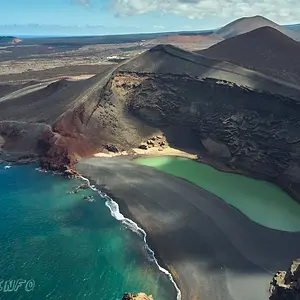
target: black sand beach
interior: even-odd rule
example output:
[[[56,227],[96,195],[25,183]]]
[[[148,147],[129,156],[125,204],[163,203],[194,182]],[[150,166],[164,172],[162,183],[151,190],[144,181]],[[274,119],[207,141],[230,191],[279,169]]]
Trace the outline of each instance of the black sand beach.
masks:
[[[269,283],[274,273],[282,269],[286,269],[293,259],[299,256],[300,248],[300,233],[294,233],[272,230],[259,225],[253,222],[234,208],[210,193],[181,179],[168,175],[147,167],[136,165],[125,158],[118,157],[114,158],[96,158],[86,159],[77,164],[77,170],[84,176],[88,177],[95,184],[108,190],[115,201],[119,203],[121,212],[138,223],[148,233],[148,243],[155,252],[161,263],[167,267],[180,287],[182,294],[182,299],[187,300],[199,299],[208,300],[220,299],[229,300],[259,300],[268,299],[268,291]]]

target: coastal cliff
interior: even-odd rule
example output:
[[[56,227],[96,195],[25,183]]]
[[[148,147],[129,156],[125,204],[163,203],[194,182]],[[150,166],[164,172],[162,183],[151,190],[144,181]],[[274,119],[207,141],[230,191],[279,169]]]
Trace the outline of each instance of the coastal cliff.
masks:
[[[175,148],[196,151],[201,159],[225,170],[240,173],[274,182],[289,191],[295,198],[300,199],[300,88],[277,79],[224,62],[202,56],[168,45],[160,45],[103,74],[76,83],[63,80],[51,84],[45,88],[12,100],[7,100],[0,103],[0,119],[7,125],[0,128],[0,135],[4,138],[3,149],[10,151],[24,147],[16,136],[25,136],[27,148],[32,144],[31,151],[38,152],[44,167],[63,169],[76,163],[79,159],[104,150],[107,144],[111,144],[121,151],[132,149],[158,132],[164,133],[168,144]],[[38,136],[38,142],[30,132],[43,126],[51,127]],[[20,121],[24,124],[30,123],[33,128],[25,132],[20,126]],[[11,135],[12,127],[16,128]]]
[[[298,260],[293,261],[288,271],[280,271],[275,274],[271,283],[270,287],[270,291],[271,295],[269,299],[272,300],[300,300],[300,259],[296,259]]]

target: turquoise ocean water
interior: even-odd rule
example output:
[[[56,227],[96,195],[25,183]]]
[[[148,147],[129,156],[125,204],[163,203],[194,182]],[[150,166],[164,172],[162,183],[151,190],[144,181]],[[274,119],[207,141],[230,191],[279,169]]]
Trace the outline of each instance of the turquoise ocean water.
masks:
[[[176,299],[176,291],[169,279],[163,272],[159,271],[155,263],[151,261],[142,238],[112,217],[104,199],[91,190],[82,191],[78,194],[67,194],[83,181],[65,179],[59,176],[37,171],[34,166],[14,166],[5,170],[5,164],[0,164],[0,180],[1,184],[0,195],[0,300],[43,299],[56,300],[60,299],[67,300],[83,299],[90,300],[115,300],[122,299],[123,292],[145,292],[153,295],[155,300]],[[92,203],[82,199],[84,195],[93,195],[96,201]],[[15,285],[13,291],[9,284],[11,279]],[[17,279],[20,287],[16,288]]]

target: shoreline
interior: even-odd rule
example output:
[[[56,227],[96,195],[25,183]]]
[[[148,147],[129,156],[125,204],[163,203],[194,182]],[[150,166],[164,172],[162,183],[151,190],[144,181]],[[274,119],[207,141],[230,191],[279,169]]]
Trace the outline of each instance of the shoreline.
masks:
[[[154,169],[134,164],[130,161],[137,156],[84,159],[78,165],[78,172],[89,179],[99,190],[104,192],[117,203],[123,216],[131,220],[147,233],[147,245],[153,250],[158,264],[168,271],[179,288],[182,294],[181,300],[199,299],[203,300],[220,299],[218,295],[222,295],[224,300],[255,299],[250,297],[252,289],[257,289],[254,296],[258,299],[268,299],[265,292],[274,273],[288,265],[298,254],[296,253],[300,246],[300,232],[290,233],[263,228],[256,224],[212,194],[182,179],[159,172]],[[290,248],[285,248],[288,243]]]
[[[252,172],[231,166],[226,162],[211,156],[206,153],[188,150],[182,150],[168,146],[159,148],[155,146],[146,150],[138,148],[132,148],[125,151],[115,153],[103,150],[86,157],[81,157],[76,163],[80,162],[80,160],[93,157],[102,158],[107,158],[120,157],[134,159],[144,157],[163,157],[167,156],[182,157],[194,160],[199,163],[208,165],[219,171],[228,173],[237,174],[259,180],[263,180],[276,185],[292,197],[296,202],[300,203],[300,189],[297,187],[295,182],[290,182],[281,178],[273,178],[267,174],[261,174],[257,172]],[[2,154],[1,149],[5,142],[5,139],[0,135],[0,160],[15,164],[25,164],[40,161],[42,157],[35,154],[31,154],[14,151],[6,151],[2,149]],[[74,165],[66,167],[65,165],[61,170],[66,169],[70,170],[67,176],[75,169]]]
[[[176,285],[175,290],[179,289],[179,294],[177,290],[177,297],[176,300],[183,300],[182,296],[184,289],[184,287],[181,282],[180,279],[172,266],[167,263],[166,260],[161,257],[160,252],[157,247],[155,247],[152,239],[150,234],[144,229],[142,223],[138,221],[135,217],[130,211],[123,200],[119,197],[115,196],[113,192],[109,189],[103,185],[97,184],[94,180],[90,178],[86,178],[80,175],[83,180],[88,180],[90,184],[96,186],[96,191],[101,195],[99,192],[106,194],[112,201],[116,202],[119,208],[119,212],[123,215],[125,219],[128,219],[134,223],[142,230],[146,233],[145,239],[145,243],[148,248],[152,251],[156,261],[156,264],[166,270],[170,274]],[[107,208],[112,212],[111,211],[110,207]],[[130,227],[126,229],[131,230]],[[121,222],[123,220],[117,220]],[[167,276],[169,275],[164,272]],[[113,219],[115,217],[112,215]],[[108,201],[108,199],[105,200]]]
[[[125,218],[120,220],[113,215],[112,209],[110,205],[105,204],[110,211],[112,217],[121,222],[126,226],[128,230],[132,230],[128,224],[132,225],[136,225],[139,232],[143,235],[143,239],[148,250],[152,255],[154,257],[148,256],[157,266],[160,272],[162,272],[168,277],[175,289],[177,294],[176,300],[182,300],[181,295],[181,290],[179,287],[177,279],[173,279],[178,277],[169,270],[169,266],[165,262],[159,255],[157,249],[154,249],[151,245],[151,239],[140,223],[134,220],[134,218],[121,200],[121,199],[114,196],[113,192],[105,187],[98,184],[96,185],[94,181],[91,179],[83,177],[79,172],[77,180],[78,179],[88,182],[89,188],[96,192],[107,201],[111,201],[115,203],[118,207],[117,213],[119,213]],[[33,161],[20,164],[16,163],[12,164],[17,166],[28,165],[33,165]],[[93,188],[92,185],[98,186],[97,188]],[[6,161],[0,161],[0,165]],[[61,172],[60,174],[56,174],[62,176]],[[55,170],[53,171],[55,175]],[[74,179],[73,177],[69,179]],[[105,196],[100,194],[105,194]]]
[[[132,160],[139,158],[156,157],[167,157],[169,156],[187,158],[195,161],[201,164],[207,165],[221,172],[236,174],[247,177],[268,182],[277,186],[280,188],[293,198],[296,202],[300,204],[300,191],[294,189],[291,183],[286,183],[279,179],[272,178],[255,173],[251,173],[245,170],[230,167],[224,162],[220,161],[208,156],[199,156],[196,154],[170,147],[168,147],[159,152],[158,149],[153,149],[144,150],[136,148],[130,149],[131,150],[116,153],[108,152],[109,151],[96,153],[91,156],[79,159],[78,163],[80,160],[93,157],[100,158],[110,158],[121,157]],[[29,164],[39,162],[41,157],[36,155],[14,152],[0,151],[0,162],[6,162],[15,165]],[[75,169],[75,166],[71,166],[65,169],[71,171],[66,176],[72,175],[72,173]],[[0,135],[0,149],[4,139]]]
[[[113,193],[103,186],[97,185],[97,188],[93,188],[93,179],[86,178],[80,175],[80,178],[88,183],[90,189],[96,192],[108,202],[109,201],[116,204],[118,209],[115,213],[110,204],[105,203],[109,210],[110,210],[111,216],[121,223],[125,224],[128,230],[132,230],[128,224],[136,226],[138,231],[142,233],[144,242],[149,252],[153,255],[150,258],[157,266],[159,270],[168,276],[175,289],[177,293],[176,300],[181,300],[181,295],[182,293],[178,286],[177,280],[173,279],[179,277],[175,274],[177,273],[173,274],[169,267],[162,258],[158,255],[158,251],[152,247],[151,246],[151,242],[147,233],[138,222],[134,220],[134,216],[130,214],[130,211],[126,207],[122,205],[122,201],[114,196]],[[122,220],[113,215],[116,213],[122,215]]]
[[[158,262],[171,273],[182,293],[182,300],[198,299],[198,296],[205,300],[218,299],[219,292],[226,299],[238,300],[244,294],[248,295],[244,299],[255,299],[250,297],[253,289],[257,287],[256,298],[268,299],[266,291],[273,274],[297,256],[296,251],[287,251],[282,244],[298,244],[300,233],[287,233],[266,228],[256,224],[219,198],[204,190],[178,178],[141,166],[133,164],[128,157],[118,158],[98,158],[86,159],[77,165],[79,173],[90,179],[92,183],[114,200],[119,206],[121,213],[132,220],[147,233],[147,243],[155,253]],[[209,264],[219,265],[216,270],[207,269],[205,262],[209,256]],[[239,286],[238,281],[247,282],[249,288],[245,290]],[[275,250],[268,245],[276,245]],[[195,241],[195,234],[200,236]],[[242,273],[236,277],[235,272]],[[153,184],[158,185],[153,190]],[[253,275],[255,273],[261,274],[259,276]]]
[[[125,151],[120,153],[108,153],[100,152],[93,155],[92,157],[103,158],[123,157],[132,160],[140,158],[155,157],[166,157],[170,156],[187,158],[195,161],[199,163],[207,165],[221,172],[236,174],[244,176],[258,180],[262,180],[268,182],[277,186],[283,190],[289,195],[298,203],[300,204],[300,190],[297,191],[291,187],[277,179],[268,178],[267,176],[260,175],[256,173],[251,174],[250,172],[228,166],[224,162],[218,161],[213,161],[212,157],[199,156],[195,154],[169,147],[161,151],[155,150],[157,151],[152,151],[144,150],[136,148],[132,149],[135,153],[133,154],[129,154]]]

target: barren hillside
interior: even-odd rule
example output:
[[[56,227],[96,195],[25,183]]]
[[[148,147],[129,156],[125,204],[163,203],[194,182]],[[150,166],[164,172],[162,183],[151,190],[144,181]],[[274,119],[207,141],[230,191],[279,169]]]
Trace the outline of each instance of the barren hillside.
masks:
[[[300,62],[299,58],[300,48],[300,43],[293,40],[277,30],[270,27],[262,27],[252,31],[223,41],[209,48],[202,51],[197,51],[199,54],[218,59],[228,61],[243,67],[250,69],[287,81],[297,84],[300,84]]]
[[[275,29],[295,40],[300,40],[300,36],[299,32],[285,28],[274,22],[268,19],[261,16],[255,16],[251,17],[244,17],[236,20],[228,24],[214,33],[225,39],[249,32],[256,29],[267,26]]]
[[[158,37],[154,39],[146,41],[144,44],[147,46],[151,46],[153,47],[159,44],[171,44],[174,46],[186,49],[187,50],[192,51],[196,50],[205,49],[223,40],[223,38],[219,36],[214,34],[202,35],[198,34],[200,35],[170,35]]]

